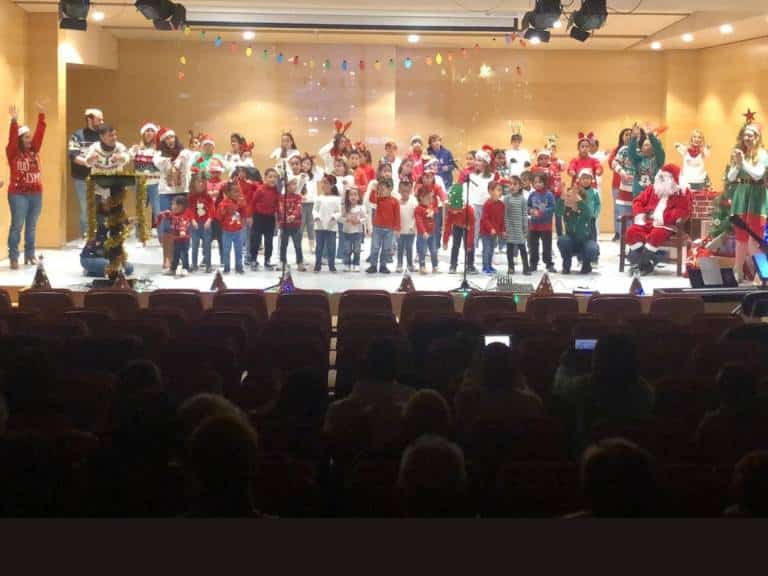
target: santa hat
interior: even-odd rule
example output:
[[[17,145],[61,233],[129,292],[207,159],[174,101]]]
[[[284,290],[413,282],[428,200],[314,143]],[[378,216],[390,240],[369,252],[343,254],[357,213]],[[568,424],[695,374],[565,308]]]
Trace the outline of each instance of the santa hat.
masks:
[[[592,132],[587,133],[589,134],[585,134],[581,131],[578,135],[578,140],[577,145],[581,145],[581,142],[586,141],[590,143],[591,144],[594,140],[594,133]]]
[[[542,157],[551,157],[551,153],[548,149],[544,148],[544,149],[539,150],[536,155],[537,158]]]
[[[588,175],[593,178],[594,178],[594,173],[592,169],[590,168],[583,168],[579,171],[578,176],[579,178],[584,175]]]
[[[428,172],[435,173],[438,171],[439,161],[434,157],[426,157],[423,164],[424,172]]]
[[[100,109],[94,108],[89,108],[85,110],[84,114],[86,117],[91,116],[101,119],[103,119],[103,113]]]
[[[300,157],[301,155],[299,151],[294,149],[294,150],[289,151],[286,157],[286,161],[291,159],[292,158],[297,156]]]
[[[490,165],[492,160],[493,147],[486,145],[476,152],[475,157],[476,159],[484,162]]]
[[[215,142],[211,136],[206,134],[201,136],[201,145],[204,145],[209,144],[213,146],[215,146]]]
[[[744,133],[751,132],[754,136],[759,137],[761,136],[761,126],[756,123],[752,123],[747,125],[743,128]]]
[[[147,122],[141,127],[140,131],[140,135],[143,135],[146,131],[151,130],[155,132],[158,132],[158,126],[155,124],[151,122]]]
[[[666,164],[660,169],[660,173],[665,173],[671,176],[676,184],[679,185],[680,169],[677,165],[671,164]]]
[[[21,137],[30,132],[30,128],[25,125],[23,125],[18,128],[18,136]]]
[[[217,172],[215,173],[220,173],[224,172],[224,167],[221,161],[216,158],[212,158],[208,165],[208,172],[212,173]]]
[[[171,136],[176,136],[176,133],[172,129],[168,128],[160,128],[157,132],[157,142],[160,143],[165,139]]]
[[[423,144],[423,141],[420,135],[415,135],[411,138],[410,142],[411,146],[418,142],[419,144]]]

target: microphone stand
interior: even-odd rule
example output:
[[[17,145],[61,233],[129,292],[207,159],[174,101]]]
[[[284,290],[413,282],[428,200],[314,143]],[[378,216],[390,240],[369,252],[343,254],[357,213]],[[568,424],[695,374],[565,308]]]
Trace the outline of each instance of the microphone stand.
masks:
[[[478,287],[470,283],[467,278],[468,272],[468,256],[470,251],[469,246],[469,213],[468,209],[469,203],[469,187],[471,178],[468,174],[465,186],[465,194],[464,217],[465,222],[464,245],[464,263],[463,278],[459,287],[449,291],[452,292],[462,292],[481,291]],[[474,236],[472,240],[474,245]],[[478,233],[477,229],[474,233]]]
[[[282,176],[282,192],[281,194],[283,201],[282,227],[279,233],[278,254],[281,260],[281,271],[277,283],[276,283],[265,288],[263,290],[270,290],[279,287],[286,271],[287,257],[287,238],[284,237],[287,223],[287,169],[286,160],[282,159]],[[286,242],[286,255],[285,259],[282,258],[282,242]],[[278,201],[278,212],[279,210],[279,199]]]

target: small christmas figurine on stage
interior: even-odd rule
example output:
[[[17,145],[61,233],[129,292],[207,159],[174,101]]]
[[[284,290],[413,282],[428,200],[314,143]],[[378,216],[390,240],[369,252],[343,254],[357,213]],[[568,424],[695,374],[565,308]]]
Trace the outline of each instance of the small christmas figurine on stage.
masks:
[[[219,291],[226,290],[227,288],[222,275],[221,270],[217,270],[212,283],[210,290],[213,291]]]
[[[398,292],[409,293],[416,291],[412,278],[407,270],[404,274],[400,284],[397,290]]]
[[[549,296],[554,294],[554,290],[551,281],[547,272],[545,272],[542,277],[540,282],[535,291],[534,296]]]
[[[41,254],[38,258],[38,262],[36,271],[30,289],[46,290],[51,289],[51,285],[44,267],[43,262],[43,257]]]

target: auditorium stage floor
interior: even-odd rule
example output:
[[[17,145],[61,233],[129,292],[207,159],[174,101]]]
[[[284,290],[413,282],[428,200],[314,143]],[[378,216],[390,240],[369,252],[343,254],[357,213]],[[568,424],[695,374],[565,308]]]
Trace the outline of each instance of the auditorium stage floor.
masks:
[[[577,290],[595,290],[605,293],[627,293],[631,280],[628,274],[618,272],[618,243],[610,242],[610,236],[606,235],[601,239],[601,258],[597,270],[589,276],[554,274],[550,276],[556,292],[568,293]],[[352,289],[380,289],[395,292],[400,284],[401,276],[394,273],[395,265],[390,265],[393,274],[388,275],[342,272],[342,266],[338,264],[339,273],[333,274],[325,269],[320,273],[295,271],[292,246],[288,257],[295,285],[300,288],[325,290],[332,293]],[[126,244],[129,260],[136,268],[134,275],[147,281],[139,290],[151,290],[161,288],[191,288],[209,290],[214,274],[195,273],[183,278],[162,276],[160,249],[156,239],[152,239],[146,249],[131,239]],[[82,275],[79,259],[82,242],[73,242],[60,249],[42,249],[46,271],[53,287],[86,290],[91,280]],[[449,290],[459,287],[461,275],[447,274],[449,253],[440,250],[440,274],[422,276],[417,273],[412,276],[417,290]],[[231,274],[224,277],[228,288],[265,288],[277,283],[279,271],[270,272],[262,270],[255,272],[248,271],[243,276]],[[676,276],[674,264],[669,263],[652,275],[641,278],[647,295],[657,288],[689,287],[688,279]],[[30,285],[36,269],[30,266],[14,271],[10,271],[7,259],[0,262],[0,287],[16,290]],[[521,274],[515,275],[515,282],[537,285],[542,275],[541,269],[531,277],[525,277]],[[491,277],[483,275],[472,275],[469,280],[478,288],[485,289],[491,282]],[[506,271],[506,256],[497,253],[493,259],[498,270]],[[313,264],[315,255],[309,254],[305,239],[305,259]],[[561,263],[557,254],[554,261],[559,271]],[[214,265],[219,260],[214,245]],[[480,267],[480,253],[476,257],[476,267]],[[363,251],[365,256],[370,245],[367,241]]]

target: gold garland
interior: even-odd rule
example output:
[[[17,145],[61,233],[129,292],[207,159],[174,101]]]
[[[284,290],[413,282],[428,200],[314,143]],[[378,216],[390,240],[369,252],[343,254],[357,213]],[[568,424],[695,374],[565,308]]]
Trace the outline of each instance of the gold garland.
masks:
[[[136,177],[136,212],[138,223],[137,237],[140,242],[145,243],[149,240],[149,235],[147,221],[147,209],[146,205],[147,197],[147,191],[146,176],[140,175]]]
[[[114,235],[109,234],[104,243],[105,251],[109,258],[109,263],[107,267],[107,272],[108,276],[112,277],[122,270],[127,258],[123,246],[124,241],[130,236],[130,229],[127,225],[128,219],[123,208],[123,201],[124,191],[119,194],[111,194],[106,202],[109,215],[107,219],[107,227],[110,232],[117,229],[118,233]]]
[[[95,183],[89,175],[86,179],[87,216],[87,221],[88,225],[87,236],[88,241],[94,241],[97,229],[97,216],[96,212]]]

